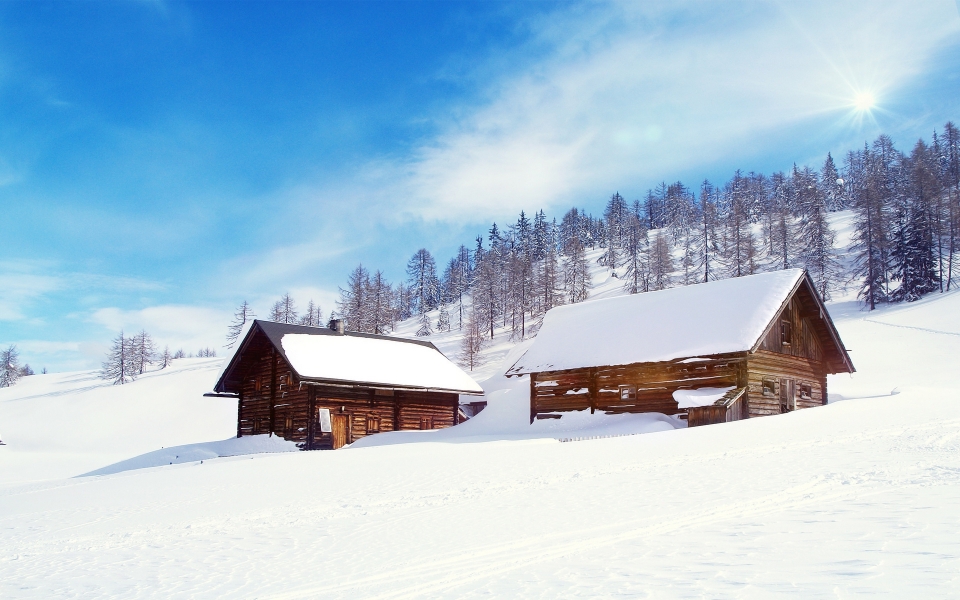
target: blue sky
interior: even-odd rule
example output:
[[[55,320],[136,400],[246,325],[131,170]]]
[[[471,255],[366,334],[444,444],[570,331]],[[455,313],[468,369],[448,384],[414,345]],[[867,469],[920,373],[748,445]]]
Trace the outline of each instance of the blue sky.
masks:
[[[960,10],[953,0],[941,2],[646,2],[642,3],[360,2],[189,3],[169,2],[0,3],[0,344],[16,343],[30,365],[58,370],[95,367],[117,330],[145,328],[171,347],[219,346],[232,308],[245,298],[263,315],[276,297],[289,290],[302,305],[314,298],[328,312],[349,270],[361,262],[399,280],[408,256],[425,246],[441,261],[490,225],[542,208],[557,216],[574,204],[598,213],[613,190],[635,199],[662,180],[723,181],[736,169],[770,172],[806,162],[819,166],[828,150],[838,156],[885,131],[904,149],[960,114]],[[853,108],[855,96],[874,93],[878,106],[866,113]]]

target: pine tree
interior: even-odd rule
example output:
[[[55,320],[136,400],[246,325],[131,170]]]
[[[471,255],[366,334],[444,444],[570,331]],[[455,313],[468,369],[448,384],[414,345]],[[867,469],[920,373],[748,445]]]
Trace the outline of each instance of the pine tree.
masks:
[[[408,285],[411,291],[417,314],[422,314],[436,308],[439,298],[439,283],[436,272],[436,265],[434,259],[427,249],[421,248],[412,256],[407,265]]]
[[[727,263],[727,272],[730,277],[739,277],[752,274],[756,271],[756,262],[757,254],[755,242],[751,229],[751,222],[745,177],[737,170],[732,181],[728,185],[726,190],[727,210],[724,226],[724,257]]]
[[[650,283],[650,287],[654,290],[662,290],[671,287],[672,281],[673,262],[670,249],[670,245],[666,234],[662,229],[654,233],[652,241],[649,247]]]
[[[186,354],[182,348],[176,351],[173,356],[172,359],[179,359],[186,358]]]
[[[717,203],[715,198],[716,190],[708,180],[704,180],[701,185],[699,218],[697,226],[693,234],[694,246],[697,257],[697,266],[702,272],[702,281],[705,282],[717,279],[718,272],[716,268],[717,258],[720,254],[720,237],[717,232],[719,219],[718,218]]]
[[[569,254],[564,258],[563,267],[564,286],[569,303],[577,303],[585,301],[589,294],[591,279],[584,249],[576,237],[570,243]]]
[[[437,330],[439,333],[448,332],[451,330],[450,316],[446,304],[444,303],[440,305],[437,323]]]
[[[238,308],[235,313],[232,321],[228,327],[227,341],[226,348],[232,348],[239,340],[247,323],[251,321],[255,318],[255,314],[245,299]]]
[[[601,262],[614,272],[619,264],[619,251],[623,247],[626,234],[625,225],[629,210],[623,197],[617,191],[609,200],[604,211],[604,220],[607,250],[601,258]]]
[[[322,327],[324,321],[320,306],[316,305],[312,299],[309,299],[306,311],[299,319],[299,324],[301,325],[315,327]]]
[[[834,251],[835,235],[827,220],[827,212],[826,195],[817,188],[811,198],[802,220],[799,236],[803,241],[801,256],[804,266],[813,279],[818,295],[825,302],[830,299],[830,291],[834,288],[841,277],[841,269]]]
[[[10,345],[4,350],[0,351],[0,388],[9,387],[17,383],[22,375],[22,371],[19,362],[19,353],[16,345]]]
[[[369,272],[361,264],[352,271],[348,277],[346,288],[339,288],[340,297],[337,303],[337,311],[341,319],[345,320],[345,329],[349,331],[364,332],[371,332],[372,328],[370,324],[370,308],[368,294],[370,287]]]
[[[124,336],[123,331],[114,339],[112,347],[101,368],[100,378],[111,381],[116,385],[121,385],[133,381],[136,376],[133,355],[133,340]]]
[[[624,290],[631,294],[649,291],[650,275],[649,268],[648,233],[644,222],[635,214],[630,216],[626,229],[627,234],[624,250]]]
[[[466,322],[461,341],[460,351],[458,357],[458,361],[463,367],[472,371],[483,364],[482,350],[485,342],[484,327],[483,323],[486,319],[482,315],[478,315],[472,310]]]
[[[829,151],[826,159],[820,174],[820,180],[822,185],[823,199],[827,211],[832,212],[843,210],[846,206],[846,200],[844,190],[844,181],[841,177],[837,169],[834,161]]]
[[[394,290],[381,271],[377,270],[369,280],[366,294],[369,307],[367,311],[369,327],[369,331],[374,334],[383,335],[388,333],[394,328],[396,321]]]
[[[420,337],[425,337],[433,334],[428,312],[425,311],[420,313],[418,318],[419,326],[416,335]]]
[[[858,295],[870,310],[874,310],[877,303],[888,301],[889,237],[890,204],[892,196],[890,173],[895,159],[889,151],[888,144],[878,139],[873,150],[866,146],[861,152],[849,152],[845,164],[847,186],[855,213],[854,232],[854,276],[862,280]]]
[[[909,180],[907,195],[898,199],[896,210],[895,245],[891,253],[892,265],[892,278],[901,284],[891,295],[893,301],[914,301],[939,288],[939,279],[935,255],[936,247],[934,242],[935,234],[931,214],[935,199],[939,194],[935,174],[931,171],[927,145],[922,140],[917,143],[908,162]]]
[[[165,346],[163,351],[160,355],[158,361],[160,370],[167,368],[173,362],[174,356],[170,352],[168,346]]]
[[[289,293],[285,293],[273,306],[271,310],[271,320],[275,322],[290,324],[296,324],[298,319],[298,314],[293,300]]]
[[[136,375],[142,375],[148,366],[153,363],[156,357],[156,347],[150,335],[146,331],[142,330],[131,338],[132,373]]]

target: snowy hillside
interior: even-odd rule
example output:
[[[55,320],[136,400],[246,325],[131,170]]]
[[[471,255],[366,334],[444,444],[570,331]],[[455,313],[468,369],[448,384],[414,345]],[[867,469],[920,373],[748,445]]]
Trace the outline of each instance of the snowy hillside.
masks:
[[[134,382],[121,386],[99,379],[96,371],[40,375],[23,378],[16,386],[0,389],[0,438],[8,445],[0,447],[0,484],[72,476],[150,451],[183,444],[223,439],[236,434],[236,400],[201,397],[210,390],[223,359],[210,359],[178,359],[167,369],[147,373]]]
[[[954,367],[960,348],[960,293],[864,314],[851,304],[833,305],[836,322],[856,362],[858,373],[829,380],[834,402],[825,407],[707,427],[565,443],[549,439],[460,444],[421,443],[320,452],[226,458],[90,477],[4,487],[0,492],[0,598],[217,596],[222,598],[629,597],[951,597],[960,594],[956,506],[960,505],[960,399]],[[0,447],[4,466],[15,447]],[[11,399],[4,395],[4,418],[10,418]],[[50,397],[52,415],[62,413]]]

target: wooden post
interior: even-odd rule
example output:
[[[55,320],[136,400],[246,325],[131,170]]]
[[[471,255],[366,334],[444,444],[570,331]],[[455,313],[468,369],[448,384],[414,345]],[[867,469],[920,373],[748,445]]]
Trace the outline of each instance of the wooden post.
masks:
[[[744,394],[740,401],[741,407],[741,419],[749,418],[749,369],[748,358],[744,358],[737,364],[737,369],[736,386],[745,388]]]
[[[275,409],[276,399],[277,377],[277,357],[275,349],[271,349],[271,373],[270,396],[269,418],[270,422],[270,435],[273,435],[275,428]]]
[[[532,372],[529,376],[530,380],[530,423],[532,424],[536,417],[537,412],[536,405],[536,374]]]
[[[590,405],[590,413],[594,415],[597,405],[598,394],[597,377],[597,371],[594,367],[589,370],[588,394]]]
[[[237,425],[237,438],[242,437],[242,431],[241,429],[242,417],[243,397],[242,384],[241,389],[238,395]]]
[[[394,398],[394,417],[393,421],[394,425],[394,431],[397,431],[401,429],[400,424],[400,392],[396,390]]]
[[[306,450],[313,450],[315,443],[317,414],[316,405],[316,390],[314,386],[308,386],[308,421]]]

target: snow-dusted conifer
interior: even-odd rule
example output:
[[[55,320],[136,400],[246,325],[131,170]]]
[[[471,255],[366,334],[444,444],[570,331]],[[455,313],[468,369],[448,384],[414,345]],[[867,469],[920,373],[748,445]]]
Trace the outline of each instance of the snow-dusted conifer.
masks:
[[[19,352],[16,346],[11,344],[5,349],[0,351],[0,388],[9,387],[15,384],[23,374],[19,361]]]
[[[315,327],[321,327],[324,322],[321,308],[310,298],[305,313],[300,317],[299,322],[300,325]]]
[[[163,351],[160,355],[158,359],[158,365],[161,370],[167,368],[172,362],[175,357],[171,354],[168,346],[165,346]]]
[[[485,318],[481,315],[477,315],[475,311],[471,311],[464,327],[458,359],[459,364],[471,371],[479,367],[483,364],[483,359],[482,350],[485,343],[484,324]]]
[[[136,375],[142,375],[148,366],[153,363],[156,358],[156,347],[151,336],[144,330],[142,330],[131,338],[132,364],[133,373]]]
[[[591,282],[588,265],[584,249],[579,240],[576,236],[569,242],[569,253],[563,261],[563,270],[564,286],[569,303],[577,303],[585,301],[589,294],[589,289]]]
[[[407,265],[408,284],[417,314],[422,314],[431,310],[436,307],[439,297],[439,281],[437,276],[435,260],[427,249],[421,248],[412,256]]]
[[[271,320],[276,322],[290,324],[296,324],[298,319],[298,315],[294,301],[289,293],[285,293],[273,306],[271,310]]]
[[[100,378],[111,381],[116,385],[121,385],[134,380],[136,376],[136,370],[133,355],[133,339],[125,337],[122,331],[114,340],[112,347],[108,354],[107,358],[101,366]]]
[[[238,307],[228,328],[227,338],[227,343],[225,347],[232,348],[238,342],[246,324],[254,319],[255,315],[252,309],[246,300],[243,300],[240,306]]]

